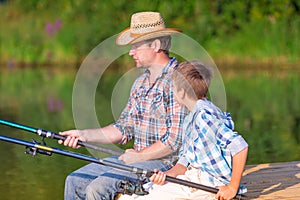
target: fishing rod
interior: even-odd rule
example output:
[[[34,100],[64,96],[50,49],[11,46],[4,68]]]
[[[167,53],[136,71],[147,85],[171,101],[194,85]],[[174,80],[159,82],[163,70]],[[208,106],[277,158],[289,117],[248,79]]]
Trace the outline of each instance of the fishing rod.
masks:
[[[113,162],[106,160],[100,159],[93,157],[56,148],[52,147],[45,146],[34,142],[30,142],[9,137],[0,135],[0,140],[8,142],[25,146],[27,150],[25,153],[35,155],[38,153],[43,154],[50,155],[54,153],[74,158],[107,166],[115,168],[120,170],[124,170],[136,174],[138,178],[138,182],[137,183],[127,180],[125,180],[119,184],[119,188],[123,190],[123,194],[126,194],[133,195],[131,194],[144,195],[149,193],[143,189],[142,185],[146,178],[147,177],[151,177],[155,172],[148,170],[135,167]],[[166,181],[167,181],[198,189],[213,193],[217,193],[218,189],[211,187],[188,181],[176,178],[170,176],[166,176]],[[234,199],[239,199],[244,200],[248,199],[247,196],[241,194],[237,194]]]
[[[44,139],[45,138],[49,138],[59,140],[66,140],[67,137],[58,134],[47,130],[44,130],[40,128],[35,128],[21,124],[1,119],[0,120],[0,124],[2,124],[11,127],[23,130],[34,133],[40,136]],[[123,153],[120,151],[110,149],[95,145],[79,140],[78,143],[78,145],[103,152],[109,154],[119,156]]]

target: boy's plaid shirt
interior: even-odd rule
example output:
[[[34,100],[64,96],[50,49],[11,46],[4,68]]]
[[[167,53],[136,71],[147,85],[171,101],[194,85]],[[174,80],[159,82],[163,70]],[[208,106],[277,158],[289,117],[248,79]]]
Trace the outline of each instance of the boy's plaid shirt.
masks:
[[[228,185],[231,179],[232,167],[232,156],[233,156],[248,146],[245,140],[237,132],[233,131],[234,127],[234,123],[229,113],[223,112],[208,100],[198,100],[194,109],[186,118],[183,125],[185,134],[183,137],[183,142],[178,163],[186,166],[190,165],[201,170],[201,176],[208,182],[215,186]],[[239,193],[243,193],[248,190],[241,184]]]
[[[117,128],[121,131],[123,136],[121,144],[125,144],[134,137],[134,149],[139,151],[149,146],[159,140],[164,144],[174,151],[174,153],[161,159],[170,164],[176,163],[178,156],[178,151],[182,143],[182,126],[184,118],[187,114],[187,110],[176,102],[173,95],[173,87],[170,78],[173,71],[177,66],[177,60],[172,57],[170,61],[155,82],[151,84],[149,80],[150,73],[147,69],[144,74],[137,78],[132,87],[129,99],[127,105],[114,125]]]

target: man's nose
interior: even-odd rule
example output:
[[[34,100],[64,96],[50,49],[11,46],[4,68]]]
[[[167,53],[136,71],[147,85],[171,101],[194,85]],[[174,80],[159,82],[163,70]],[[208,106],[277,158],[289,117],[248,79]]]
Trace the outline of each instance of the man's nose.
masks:
[[[131,56],[135,55],[134,54],[134,50],[132,49],[130,49],[129,54]]]

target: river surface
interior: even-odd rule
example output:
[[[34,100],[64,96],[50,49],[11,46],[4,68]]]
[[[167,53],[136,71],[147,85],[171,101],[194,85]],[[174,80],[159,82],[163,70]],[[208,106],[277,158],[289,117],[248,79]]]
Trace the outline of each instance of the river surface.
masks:
[[[296,160],[300,160],[300,92],[299,88],[300,80],[299,70],[269,70],[263,69],[250,70],[222,69],[221,73],[224,83],[226,95],[226,110],[230,112],[235,122],[235,128],[247,141],[249,145],[249,154],[247,164],[255,164],[269,162],[280,162]],[[127,100],[133,74],[126,76],[111,73],[104,74],[96,88],[92,107],[86,102],[86,110],[80,110],[82,118],[74,118],[72,100],[74,104],[74,85],[77,69],[69,69],[61,70],[64,66],[55,68],[1,69],[0,74],[0,118],[35,127],[57,132],[74,128],[78,124],[83,128],[94,126],[104,126],[114,121],[118,116]],[[35,200],[46,199],[63,199],[64,181],[67,175],[87,162],[59,155],[48,156],[44,155],[31,156],[24,153],[26,147],[0,141],[0,168],[1,172],[0,195],[0,200],[27,199]],[[31,133],[0,125],[0,134],[29,141],[36,140],[41,142],[41,138]],[[83,148],[76,150],[65,147],[50,139],[45,139],[47,145],[56,147],[93,156],[102,157],[106,155],[89,151]],[[94,109],[94,118],[90,118],[88,113]],[[96,120],[99,124],[90,123]],[[75,120],[84,120],[79,122]]]

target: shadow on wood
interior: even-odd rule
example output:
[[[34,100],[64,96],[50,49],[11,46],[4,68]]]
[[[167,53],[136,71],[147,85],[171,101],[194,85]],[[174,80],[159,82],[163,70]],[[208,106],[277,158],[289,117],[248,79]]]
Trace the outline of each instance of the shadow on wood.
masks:
[[[246,186],[248,190],[246,194],[249,199],[300,199],[300,161],[294,161],[296,162],[274,163],[267,164],[251,165],[247,166],[242,179],[242,184]]]

